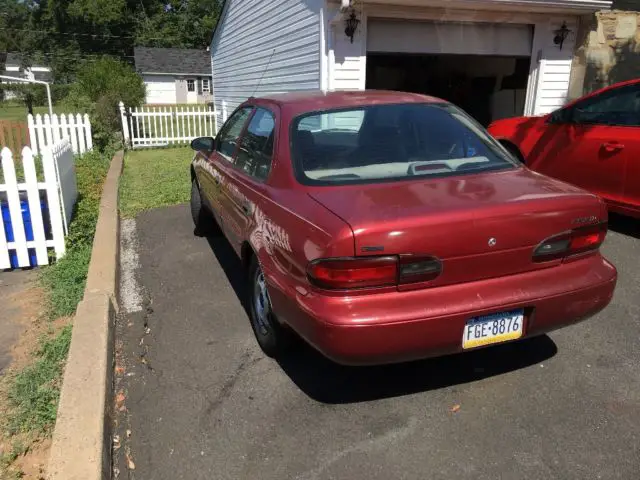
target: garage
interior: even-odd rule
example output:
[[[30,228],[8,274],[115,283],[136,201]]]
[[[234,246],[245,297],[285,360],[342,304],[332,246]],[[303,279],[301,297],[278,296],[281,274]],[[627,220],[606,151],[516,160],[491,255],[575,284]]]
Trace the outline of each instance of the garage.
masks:
[[[451,101],[468,112],[485,126],[495,119],[524,114],[526,97],[530,73],[534,26],[525,24],[417,21],[369,18],[367,36],[366,88],[400,90],[432,95]]]

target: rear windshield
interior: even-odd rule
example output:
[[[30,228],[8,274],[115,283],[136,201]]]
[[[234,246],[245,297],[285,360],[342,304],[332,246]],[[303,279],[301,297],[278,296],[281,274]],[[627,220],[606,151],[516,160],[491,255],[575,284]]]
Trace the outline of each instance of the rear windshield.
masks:
[[[377,105],[306,114],[296,118],[292,125],[292,153],[297,179],[305,184],[324,185],[356,183],[373,183],[392,180],[400,180],[418,176],[423,177],[446,176],[514,168],[518,165],[481,126],[465,113],[451,104],[407,104]]]

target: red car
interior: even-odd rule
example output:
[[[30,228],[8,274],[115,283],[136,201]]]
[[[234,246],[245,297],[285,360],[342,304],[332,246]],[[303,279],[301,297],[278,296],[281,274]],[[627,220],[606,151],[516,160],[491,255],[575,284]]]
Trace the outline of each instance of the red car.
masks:
[[[640,79],[617,84],[595,92],[543,117],[515,118],[498,121],[489,126],[489,132],[531,169],[586,189],[599,195],[606,200],[609,210],[640,218]]]
[[[346,364],[374,364],[409,360],[466,350],[540,334],[584,319],[603,309],[611,300],[617,277],[616,269],[598,251],[607,233],[607,206],[595,195],[531,171],[512,158],[486,131],[458,108],[442,100],[414,94],[369,91],[295,94],[249,99],[232,114],[215,138],[198,138],[191,144],[196,153],[191,168],[192,190],[191,208],[197,231],[218,226],[232,245],[248,272],[250,321],[260,346],[269,356],[281,352],[292,329],[332,360]]]

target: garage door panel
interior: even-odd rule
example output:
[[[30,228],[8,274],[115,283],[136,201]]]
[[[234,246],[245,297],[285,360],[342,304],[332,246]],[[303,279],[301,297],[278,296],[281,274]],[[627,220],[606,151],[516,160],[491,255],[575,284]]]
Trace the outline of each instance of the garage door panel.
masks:
[[[530,56],[532,48],[533,28],[527,25],[506,24],[417,22],[380,19],[370,19],[368,23],[367,50],[371,52],[391,53],[440,54],[467,54],[490,55]]]

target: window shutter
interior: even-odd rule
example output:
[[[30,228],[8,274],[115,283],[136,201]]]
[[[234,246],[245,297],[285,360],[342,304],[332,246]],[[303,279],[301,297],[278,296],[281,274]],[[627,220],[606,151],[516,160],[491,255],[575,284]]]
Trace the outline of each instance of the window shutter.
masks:
[[[202,79],[203,78],[199,77],[197,79],[197,86],[198,84],[197,90],[199,95],[201,95],[203,94],[202,85]]]

